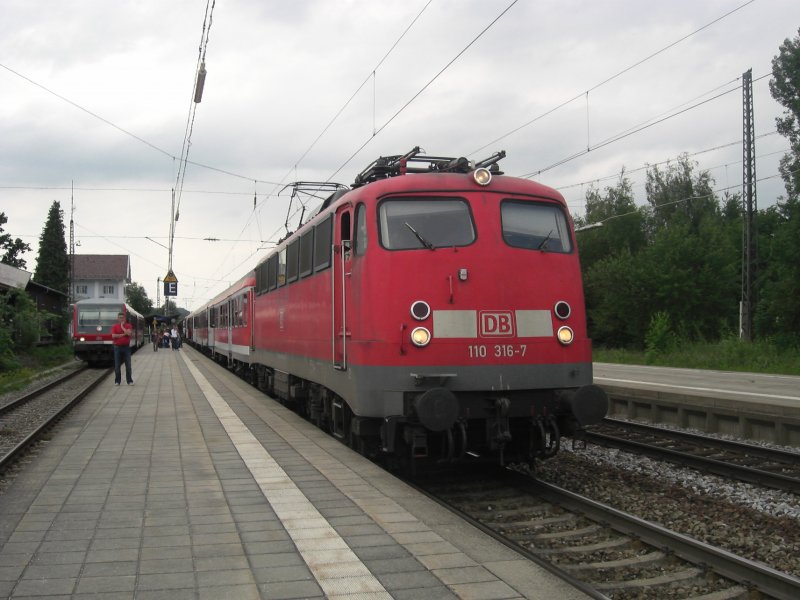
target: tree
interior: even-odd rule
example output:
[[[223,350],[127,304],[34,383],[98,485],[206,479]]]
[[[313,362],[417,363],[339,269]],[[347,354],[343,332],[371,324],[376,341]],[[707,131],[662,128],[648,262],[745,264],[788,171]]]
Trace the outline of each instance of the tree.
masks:
[[[623,169],[618,183],[613,187],[606,187],[603,194],[592,186],[586,193],[585,218],[577,221],[579,225],[603,224],[601,228],[578,231],[577,238],[582,265],[586,271],[598,261],[621,252],[635,253],[645,245],[645,240],[642,224],[643,213],[636,206],[630,180],[625,177]]]
[[[3,233],[3,226],[8,220],[5,213],[0,212],[0,250],[4,251],[0,258],[0,262],[24,270],[26,267],[26,262],[20,255],[31,250],[30,245],[23,242],[20,238],[12,239],[10,234]]]
[[[65,237],[65,229],[63,221],[63,212],[58,201],[54,201],[49,211],[47,220],[40,238],[36,269],[33,278],[36,282],[68,295],[70,286],[69,275],[69,266],[70,266]]]
[[[777,131],[789,140],[790,150],[780,161],[780,170],[787,194],[786,198],[764,213],[771,227],[767,236],[761,235],[761,252],[768,257],[760,279],[759,301],[754,320],[757,333],[770,337],[781,343],[800,345],[800,304],[796,300],[800,291],[800,269],[797,258],[800,254],[800,28],[796,39],[785,39],[772,63],[772,78],[769,84],[772,97],[785,107],[784,116],[776,119]],[[759,233],[765,228],[760,222],[764,220],[759,216]]]
[[[0,373],[14,370],[20,367],[19,354],[31,349],[38,339],[40,322],[35,303],[24,290],[15,288],[0,291]]]
[[[719,209],[718,204],[712,189],[713,180],[707,171],[702,171],[695,176],[694,169],[698,164],[690,161],[687,155],[681,155],[676,164],[667,163],[663,170],[655,166],[648,168],[646,184],[647,201],[652,215],[650,231],[650,238],[662,228],[677,224],[688,223],[692,232],[696,234],[700,223],[705,217],[718,215]]]
[[[790,151],[780,160],[780,170],[788,196],[789,200],[800,200],[800,28],[796,39],[792,40],[787,38],[779,48],[779,54],[772,59],[772,78],[769,83],[770,91],[773,98],[785,107],[784,116],[776,119],[777,128],[779,133],[788,138],[790,145]]]
[[[800,197],[776,205],[767,210],[764,218],[759,219],[759,231],[766,229],[768,224],[773,225],[771,233],[760,238],[764,241],[760,251],[767,256],[766,263],[760,282],[759,302],[753,319],[757,335],[771,338],[782,346],[800,346],[800,303],[796,302],[800,295],[800,264],[797,259],[800,254]]]
[[[153,303],[151,299],[150,300],[144,287],[135,282],[133,282],[125,288],[125,295],[127,303],[138,312],[143,315],[147,315],[153,312]]]

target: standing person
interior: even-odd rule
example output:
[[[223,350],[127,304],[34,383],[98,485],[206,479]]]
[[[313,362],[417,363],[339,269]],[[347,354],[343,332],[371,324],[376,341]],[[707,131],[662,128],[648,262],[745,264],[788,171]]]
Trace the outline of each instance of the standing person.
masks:
[[[178,331],[177,326],[173,326],[170,334],[171,338],[172,348],[174,350],[178,350],[180,339]]]
[[[111,335],[114,346],[115,385],[120,385],[121,381],[121,363],[124,359],[126,374],[126,381],[128,385],[133,385],[132,373],[130,340],[131,342],[132,324],[125,322],[125,313],[119,312],[117,316],[117,322],[112,326]]]
[[[158,330],[158,324],[156,319],[154,317],[152,324],[151,333],[151,337],[153,345],[153,351],[157,351],[160,340],[160,336]]]

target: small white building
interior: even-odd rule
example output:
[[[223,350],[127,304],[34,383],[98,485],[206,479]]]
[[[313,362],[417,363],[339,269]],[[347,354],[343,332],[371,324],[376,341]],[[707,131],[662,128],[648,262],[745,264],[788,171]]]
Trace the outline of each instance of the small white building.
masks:
[[[126,255],[76,255],[70,257],[73,261],[73,274],[72,278],[73,296],[75,301],[92,298],[100,298],[115,299],[121,301],[125,301],[125,288],[131,281],[130,257]]]

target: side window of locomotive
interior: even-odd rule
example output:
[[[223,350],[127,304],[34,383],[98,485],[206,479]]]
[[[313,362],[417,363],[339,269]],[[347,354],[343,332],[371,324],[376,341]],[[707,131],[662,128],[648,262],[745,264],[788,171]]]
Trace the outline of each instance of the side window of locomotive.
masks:
[[[260,295],[267,292],[269,288],[268,281],[269,259],[264,261],[257,266],[255,270],[256,280],[255,290],[256,294]]]
[[[393,198],[383,201],[379,207],[379,216],[381,243],[384,248],[391,250],[422,249],[433,249],[440,247],[467,246],[475,241],[475,229],[468,203],[461,198]]]
[[[298,265],[299,267],[298,258],[299,240],[296,240],[288,245],[286,255],[287,262],[286,263],[286,278],[287,282],[292,282],[298,280]]]
[[[314,233],[313,228],[301,236],[299,242],[299,273],[300,277],[305,277],[312,273],[313,267]]]
[[[277,286],[283,286],[286,282],[286,272],[287,256],[287,252],[286,247],[279,252],[278,258]]]
[[[314,248],[314,271],[320,271],[329,267],[331,259],[332,227],[332,217],[329,216],[315,227]]]
[[[366,208],[364,204],[359,204],[356,209],[356,224],[354,246],[356,255],[359,256],[364,255],[366,252],[368,242],[366,224]]]
[[[572,246],[567,219],[561,207],[551,204],[507,200],[502,202],[501,207],[502,230],[504,242],[513,247],[559,253],[568,253],[572,251]]]
[[[278,283],[277,273],[278,271],[278,254],[271,256],[267,261],[266,265],[267,265],[266,281],[268,290],[273,290],[277,287]]]

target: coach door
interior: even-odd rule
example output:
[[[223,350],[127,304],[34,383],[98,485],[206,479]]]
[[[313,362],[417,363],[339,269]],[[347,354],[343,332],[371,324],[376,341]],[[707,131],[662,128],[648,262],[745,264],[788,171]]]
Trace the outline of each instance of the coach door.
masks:
[[[209,307],[207,310],[208,319],[207,317],[207,332],[208,337],[207,344],[209,350],[213,353],[215,345],[215,329],[217,325],[217,312],[218,312],[216,308]]]
[[[236,313],[235,310],[235,296],[229,299],[226,306],[227,314],[227,319],[226,323],[227,327],[227,354],[229,361],[232,357],[233,349],[233,330]]]
[[[334,235],[332,261],[333,265],[332,274],[332,332],[333,362],[334,368],[341,370],[347,370],[347,349],[349,330],[347,319],[347,305],[350,288],[350,270],[352,254],[352,207],[348,205],[337,210],[334,228]]]

